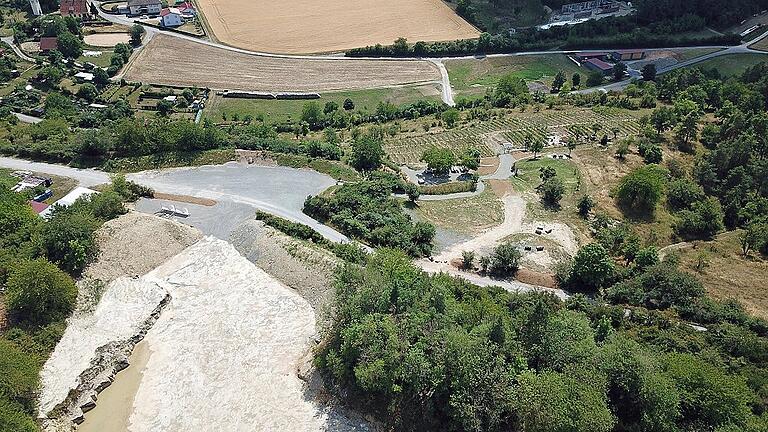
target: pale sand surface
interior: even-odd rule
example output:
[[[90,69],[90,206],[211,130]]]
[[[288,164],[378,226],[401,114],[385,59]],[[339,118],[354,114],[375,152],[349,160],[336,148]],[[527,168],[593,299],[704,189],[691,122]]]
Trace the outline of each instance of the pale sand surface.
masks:
[[[325,92],[335,90],[352,90],[390,87],[407,84],[435,82],[442,79],[438,68],[430,62],[418,60],[387,60],[278,58],[246,54],[166,35],[158,34],[136,55],[127,68],[124,75],[127,80],[156,84],[204,87],[221,90]]]
[[[84,36],[84,41],[87,45],[101,47],[113,47],[119,43],[128,43],[130,39],[129,33],[97,33]]]
[[[223,43],[250,50],[277,53],[309,53],[337,51],[379,43],[390,44],[399,37],[404,37],[411,41],[437,41],[473,38],[478,36],[478,31],[456,14],[442,0],[279,0],[198,0],[198,4],[216,38]]]

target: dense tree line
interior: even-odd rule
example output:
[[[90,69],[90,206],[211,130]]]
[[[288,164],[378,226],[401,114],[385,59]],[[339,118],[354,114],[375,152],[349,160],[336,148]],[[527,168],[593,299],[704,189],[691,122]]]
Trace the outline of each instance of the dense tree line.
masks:
[[[0,184],[0,278],[0,289],[10,325],[0,333],[0,431],[37,432],[35,405],[40,369],[64,331],[64,321],[74,309],[77,293],[73,277],[79,275],[98,253],[95,231],[104,222],[126,212],[123,202],[152,192],[125,181],[117,177],[111,187],[99,194],[80,199],[68,208],[55,208],[47,221],[34,214],[27,201],[28,196],[11,192],[8,184]]]
[[[544,294],[513,294],[500,289],[478,287],[444,274],[427,276],[399,252],[383,250],[372,256],[365,267],[348,265],[337,273],[336,318],[328,340],[315,361],[352,404],[372,412],[393,430],[530,431],[683,431],[687,430],[762,431],[768,426],[765,410],[768,349],[765,323],[761,321],[759,334],[740,321],[748,316],[734,304],[722,304],[720,317],[734,317],[711,325],[708,332],[696,331],[665,309],[667,304],[704,291],[695,281],[654,266],[639,272],[629,288],[615,288],[616,292],[647,293],[648,302],[628,295],[630,307],[574,297],[565,302]],[[680,292],[680,298],[670,297],[670,286]]]
[[[435,228],[429,223],[415,222],[403,211],[401,202],[391,196],[394,192],[402,192],[403,181],[395,176],[380,174],[360,182],[342,185],[327,195],[311,196],[305,201],[303,211],[308,215],[332,226],[348,236],[362,241],[374,247],[398,248],[415,257],[428,256],[432,251]]]

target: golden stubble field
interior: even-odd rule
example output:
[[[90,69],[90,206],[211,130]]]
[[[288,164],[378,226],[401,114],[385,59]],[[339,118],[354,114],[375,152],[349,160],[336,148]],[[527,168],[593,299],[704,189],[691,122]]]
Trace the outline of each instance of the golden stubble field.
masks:
[[[131,61],[124,74],[126,80],[155,84],[204,87],[221,90],[325,92],[336,90],[353,90],[379,88],[418,83],[434,82],[440,80],[440,72],[434,64],[418,60],[386,60],[283,58],[251,55],[211,46],[171,36],[156,35]]]
[[[296,54],[339,51],[378,43],[389,44],[399,37],[406,37],[410,42],[451,40],[478,37],[478,31],[456,14],[440,0],[280,0],[198,0],[199,8],[214,35],[220,42],[240,48],[263,52]]]

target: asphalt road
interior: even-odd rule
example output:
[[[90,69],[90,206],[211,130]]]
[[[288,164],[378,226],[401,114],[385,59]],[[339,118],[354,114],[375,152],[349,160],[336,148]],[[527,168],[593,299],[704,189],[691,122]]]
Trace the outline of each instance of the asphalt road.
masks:
[[[0,38],[1,40],[9,45],[17,56],[26,61],[33,63],[36,61],[22,52],[19,47],[15,45],[13,36],[5,37]]]
[[[310,195],[316,195],[336,183],[331,177],[314,171],[282,167],[250,166],[232,162],[224,165],[141,172],[129,175],[128,179],[150,187],[158,192],[185,195],[215,200],[219,203],[211,208],[197,210],[204,213],[205,225],[201,227],[204,232],[215,233],[217,229],[216,224],[226,224],[235,226],[252,215],[254,210],[258,209],[311,227],[333,242],[348,242],[348,238],[335,230],[305,215],[302,211],[304,200]],[[244,215],[242,208],[251,208],[249,214]],[[185,205],[176,203],[176,207],[185,207]],[[191,217],[196,216],[191,208]]]
[[[331,177],[314,171],[280,167],[249,166],[236,163],[221,165],[142,172],[128,175],[128,179],[153,188],[158,192],[211,199],[217,201],[217,205],[210,207],[197,206],[181,203],[171,203],[178,208],[188,208],[190,212],[189,222],[197,222],[204,233],[222,237],[230,229],[252,215],[258,209],[290,220],[308,225],[330,240],[336,242],[347,242],[349,238],[304,214],[302,210],[304,201],[308,195],[316,195],[336,183]],[[37,172],[72,178],[82,186],[89,187],[110,182],[108,173],[90,169],[79,169],[61,165],[34,162],[12,158],[0,157],[0,167]],[[165,202],[159,201],[152,203],[139,203],[139,209],[151,213],[158,211]]]

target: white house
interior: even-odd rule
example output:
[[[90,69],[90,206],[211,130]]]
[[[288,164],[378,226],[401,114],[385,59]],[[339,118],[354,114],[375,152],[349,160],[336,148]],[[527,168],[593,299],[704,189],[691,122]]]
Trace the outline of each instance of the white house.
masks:
[[[128,0],[129,15],[135,16],[140,15],[159,15],[162,8],[161,0]]]
[[[94,194],[98,194],[99,192],[86,188],[82,187],[76,187],[76,188],[47,208],[38,215],[44,218],[48,218],[53,210],[57,205],[67,207],[73,204],[78,199],[82,197],[86,197]]]
[[[74,75],[74,77],[78,80],[84,82],[92,82],[94,78],[94,74],[93,73],[83,72],[79,72]]]
[[[160,14],[161,18],[161,25],[164,27],[176,27],[181,26],[184,22],[184,18],[180,10],[174,7],[170,7],[161,10]]]

